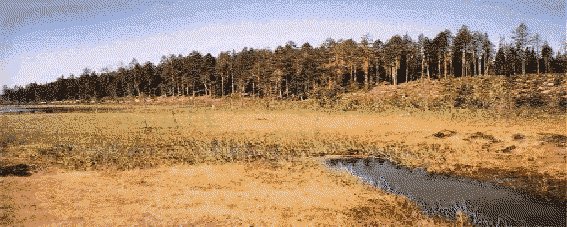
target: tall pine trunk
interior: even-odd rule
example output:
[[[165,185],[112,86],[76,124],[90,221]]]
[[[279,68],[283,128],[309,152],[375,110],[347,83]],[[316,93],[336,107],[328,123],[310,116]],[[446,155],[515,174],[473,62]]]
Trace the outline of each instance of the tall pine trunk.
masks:
[[[452,57],[453,59],[452,55],[449,59],[449,67],[450,71],[449,73],[453,78],[454,76],[454,70],[453,61]]]
[[[522,59],[522,75],[525,75],[526,65],[525,55]]]
[[[209,95],[209,91],[208,88],[207,83],[204,83],[205,93],[205,95]]]
[[[441,78],[441,59],[437,59],[437,78]]]
[[[466,63],[465,54],[466,54],[464,50],[462,52],[462,61],[461,76],[465,76],[465,77],[467,76]]]
[[[426,68],[427,78],[428,80],[432,79],[430,77],[430,59],[428,58],[426,64]]]
[[[538,58],[536,58],[537,60],[536,59],[537,63],[537,75],[540,75],[540,59]]]
[[[444,53],[443,56],[443,68],[444,78],[447,79],[447,64],[446,53]]]
[[[232,73],[231,74],[231,95],[234,94],[234,77]]]
[[[397,85],[398,85],[398,80],[397,82],[398,76],[398,71],[400,67],[400,64],[401,60],[399,56],[396,60],[395,65],[394,80],[394,84]]]
[[[221,96],[224,96],[224,76],[221,76]]]
[[[289,82],[287,78],[286,77],[285,84],[285,90],[286,98],[289,97]]]
[[[369,62],[368,58],[365,58],[364,69],[365,73],[364,71],[364,88],[367,89],[368,89],[369,77],[368,72],[369,74]]]
[[[408,81],[409,68],[408,65],[409,67],[408,61],[409,63],[408,58],[406,54],[405,69],[405,81],[403,82],[407,83]]]
[[[473,68],[472,76],[476,76],[477,74],[477,59],[475,57],[475,53],[473,50],[472,54]]]
[[[483,54],[483,59],[482,57],[484,66],[483,69],[483,75],[486,75],[484,76],[488,75],[488,58],[486,54]]]
[[[281,78],[279,78],[277,88],[278,86],[279,94],[280,99],[283,98],[282,89],[283,91],[281,80]]]
[[[422,57],[421,62],[421,67],[420,71],[421,71],[420,75],[420,79],[423,80],[424,70],[425,70],[424,65],[424,57]]]
[[[486,75],[489,75],[490,65],[488,54],[486,60],[485,71]]]

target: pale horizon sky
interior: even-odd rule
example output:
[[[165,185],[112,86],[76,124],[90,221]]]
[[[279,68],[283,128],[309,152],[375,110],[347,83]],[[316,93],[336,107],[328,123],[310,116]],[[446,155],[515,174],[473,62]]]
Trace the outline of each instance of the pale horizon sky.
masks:
[[[127,65],[134,57],[141,63],[148,61],[158,63],[162,55],[179,54],[187,55],[193,50],[216,55],[221,51],[240,50],[245,47],[273,49],[291,40],[300,45],[306,41],[317,47],[328,38],[360,40],[361,36],[368,33],[375,39],[386,40],[395,34],[408,34],[415,40],[420,32],[431,38],[447,28],[454,33],[464,24],[472,30],[487,32],[496,48],[501,35],[510,41],[511,31],[521,22],[525,22],[533,33],[538,32],[557,52],[566,38],[565,30],[567,14],[564,0],[543,0],[538,3],[522,0],[513,1],[473,0],[433,1],[382,1],[378,2],[358,0],[342,1],[338,0],[316,1],[275,1],[245,0],[229,1],[137,0],[103,0],[93,1],[71,0],[6,0],[0,6],[0,85],[22,85],[33,82],[44,83],[52,81],[61,75],[80,74],[85,67],[99,72],[104,67],[114,69],[121,64]]]

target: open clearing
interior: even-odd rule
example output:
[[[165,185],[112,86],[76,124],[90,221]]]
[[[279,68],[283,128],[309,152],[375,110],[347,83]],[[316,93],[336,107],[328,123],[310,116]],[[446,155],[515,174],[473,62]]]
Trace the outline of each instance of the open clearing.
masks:
[[[446,222],[425,217],[408,200],[388,194],[358,182],[356,178],[345,173],[329,172],[324,166],[311,162],[302,162],[302,164],[284,163],[269,167],[261,163],[182,166],[165,167],[146,170],[135,170],[120,172],[50,172],[36,175],[26,178],[13,178],[3,179],[5,186],[14,189],[9,192],[15,210],[14,221],[31,225],[46,224],[126,225],[135,223],[146,224],[188,225],[214,223],[220,225],[292,225],[303,224],[343,225],[378,224],[411,225],[430,225],[449,224]]]
[[[405,199],[373,188],[344,173],[334,172],[325,168],[320,157],[326,155],[371,155],[384,157],[404,166],[424,168],[432,172],[466,176],[495,182],[565,200],[566,136],[564,115],[502,116],[491,111],[454,110],[441,111],[399,110],[376,113],[350,112],[325,112],[310,110],[268,110],[195,108],[188,106],[133,106],[125,109],[108,112],[56,113],[48,114],[10,114],[0,116],[2,154],[0,162],[5,167],[23,163],[30,167],[32,175],[27,177],[1,176],[3,194],[1,214],[5,224],[22,223],[30,225],[50,223],[76,223],[109,225],[136,223],[193,224],[213,222],[223,225],[242,224],[354,224],[437,225],[449,222],[423,216],[414,204]]]

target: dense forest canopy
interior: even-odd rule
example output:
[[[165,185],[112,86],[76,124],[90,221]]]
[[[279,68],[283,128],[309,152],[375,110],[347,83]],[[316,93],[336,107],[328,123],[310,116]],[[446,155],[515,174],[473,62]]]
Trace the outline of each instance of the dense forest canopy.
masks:
[[[160,62],[156,65],[150,62],[140,63],[134,58],[127,67],[120,67],[115,71],[105,70],[98,72],[87,69],[80,75],[61,76],[53,82],[43,84],[31,83],[25,86],[3,87],[2,100],[12,102],[35,102],[65,100],[89,100],[107,97],[112,98],[131,96],[198,96],[207,95],[217,97],[236,94],[245,96],[266,97],[300,100],[315,97],[323,90],[344,91],[369,88],[380,83],[396,84],[422,79],[440,79],[450,77],[473,76],[493,74],[506,76],[530,73],[566,73],[567,54],[555,54],[547,42],[541,40],[538,34],[531,34],[526,24],[521,24],[512,32],[511,43],[502,38],[496,50],[487,33],[469,30],[468,26],[463,26],[454,34],[449,30],[442,31],[432,38],[420,34],[416,41],[407,35],[396,35],[385,41],[372,39],[367,35],[363,36],[360,41],[327,39],[320,47],[314,47],[308,43],[300,45],[290,42],[273,50],[245,48],[238,52],[222,52],[216,57],[209,53],[204,54],[194,51],[185,56],[181,55],[163,56]]]

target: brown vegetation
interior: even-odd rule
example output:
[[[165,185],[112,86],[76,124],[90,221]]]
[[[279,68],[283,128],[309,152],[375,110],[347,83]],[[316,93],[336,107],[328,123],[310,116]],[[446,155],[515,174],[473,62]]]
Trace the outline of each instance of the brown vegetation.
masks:
[[[226,226],[243,225],[358,225],[366,224],[379,225],[449,225],[446,220],[428,218],[419,212],[416,205],[403,198],[387,194],[368,185],[360,184],[357,178],[346,173],[330,171],[320,162],[305,160],[300,162],[248,163],[203,164],[162,167],[142,170],[114,171],[51,171],[39,173],[27,178],[3,178],[3,195],[11,197],[10,206],[4,209],[5,224],[43,225],[47,224],[68,225],[128,225],[132,224],[155,225],[196,225],[213,224]]]
[[[187,224],[197,224],[212,221],[221,224],[338,224],[432,224],[434,220],[421,215],[415,206],[405,200],[356,183],[354,178],[325,170],[317,157],[329,155],[366,155],[379,156],[409,167],[422,167],[431,172],[465,176],[511,186],[564,200],[566,182],[565,119],[556,96],[565,86],[565,82],[553,85],[546,94],[542,92],[543,105],[515,106],[519,86],[511,82],[512,92],[497,93],[507,79],[495,79],[488,83],[481,77],[454,79],[454,83],[466,80],[476,81],[460,108],[454,107],[454,101],[459,99],[458,90],[449,91],[445,80],[434,82],[423,81],[397,86],[381,86],[367,93],[343,95],[322,106],[315,101],[285,102],[261,99],[157,98],[151,100],[153,105],[134,101],[127,105],[105,104],[69,107],[83,110],[77,112],[37,114],[9,114],[0,116],[0,167],[3,194],[0,198],[0,216],[7,220],[32,224],[44,218],[56,223],[113,224],[144,223],[182,223],[184,208],[198,212]],[[197,177],[187,179],[172,173],[174,168],[189,172],[234,173],[224,178],[208,178],[204,183]],[[201,204],[175,203],[180,194],[197,193],[201,199],[210,198],[215,207],[213,212]],[[292,197],[290,204],[312,196],[317,203],[298,207],[283,205],[278,197],[304,189],[304,196]],[[163,202],[139,192],[157,193],[164,188],[175,188],[165,195]],[[105,214],[119,212],[122,206],[133,211],[109,218]],[[73,197],[74,191],[80,191],[97,200]],[[251,197],[235,200],[231,197],[243,192],[252,193]],[[275,195],[268,200],[254,188],[259,188]],[[329,192],[308,191],[320,187],[327,187]],[[336,222],[329,222],[318,217],[337,217]],[[31,177],[21,178],[18,173],[33,172]],[[150,211],[164,215],[160,217],[145,214]],[[537,84],[546,80],[528,80]],[[67,187],[62,192],[60,185]]]
[[[528,109],[554,113],[563,113],[567,108],[567,82],[563,74],[547,74],[542,76],[530,75],[526,76],[504,77],[485,76],[447,79],[430,81],[426,80],[407,83],[399,86],[378,86],[368,93],[358,93],[348,94],[343,97],[345,109],[350,110],[383,110],[391,107],[406,108],[415,108],[425,110],[444,110],[450,108],[485,109],[496,110],[498,115],[520,114]]]

